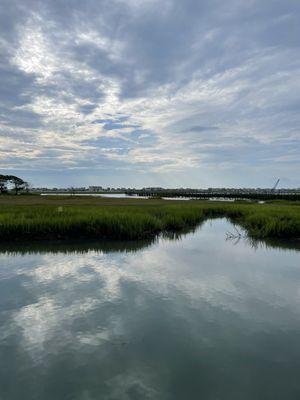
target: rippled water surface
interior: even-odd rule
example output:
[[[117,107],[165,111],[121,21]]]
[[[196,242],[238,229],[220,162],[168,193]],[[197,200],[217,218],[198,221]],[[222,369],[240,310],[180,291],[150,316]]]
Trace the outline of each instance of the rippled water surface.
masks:
[[[292,249],[260,246],[256,247],[243,239],[237,243],[226,240],[226,230],[234,230],[226,220],[208,221],[195,232],[183,236],[180,240],[160,239],[154,242],[69,245],[65,248],[61,245],[42,245],[33,247],[11,246],[0,248],[0,400],[95,400],[163,399],[174,400],[228,400],[292,400],[300,399],[300,252]]]

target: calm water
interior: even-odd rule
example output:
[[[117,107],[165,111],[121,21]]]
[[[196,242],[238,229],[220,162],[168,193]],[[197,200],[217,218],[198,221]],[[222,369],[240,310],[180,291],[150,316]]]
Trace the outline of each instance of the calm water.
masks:
[[[66,247],[53,245],[29,248],[12,246],[0,249],[0,400],[78,400],[127,400],[131,399],[230,400],[295,400],[300,398],[300,251],[259,246],[255,248],[243,239],[236,243],[226,240],[226,231],[233,229],[224,219],[206,223],[194,233],[187,234],[179,240],[161,239],[153,243],[146,242],[115,245],[107,243],[98,247],[92,244],[74,245]]]
[[[94,197],[113,198],[125,198],[142,199],[149,198],[146,196],[142,197],[137,195],[128,195],[124,193],[106,193],[108,194],[102,193],[75,193],[66,192],[62,193],[41,193],[41,196],[83,196]]]
[[[87,196],[92,197],[113,198],[121,198],[138,199],[142,199],[144,200],[149,198],[149,196],[129,195],[128,195],[124,193],[97,193],[99,194],[91,193],[68,193],[64,192],[66,193],[41,193],[41,196]],[[181,201],[185,200],[186,201],[193,200],[193,198],[189,197],[162,197],[162,199],[167,200],[176,200]],[[224,198],[219,198],[211,197],[213,198],[208,198],[205,200],[210,201],[217,201],[234,202],[235,200],[236,199]],[[259,203],[264,203],[264,201],[260,201]],[[248,200],[246,199],[238,199],[241,200]]]

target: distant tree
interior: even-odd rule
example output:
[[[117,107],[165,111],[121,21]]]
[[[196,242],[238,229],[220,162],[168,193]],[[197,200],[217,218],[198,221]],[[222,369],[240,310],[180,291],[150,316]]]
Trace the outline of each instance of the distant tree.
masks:
[[[18,193],[26,188],[27,183],[20,178],[16,177],[14,177],[12,181],[12,182],[14,186],[15,194],[17,195]]]
[[[25,189],[28,193],[30,185],[27,182],[20,178],[16,176],[12,175],[1,175],[0,173],[0,194],[7,193],[8,189],[12,185],[16,195],[21,191]]]
[[[8,181],[11,182],[12,185],[16,195],[27,187],[28,184],[22,179],[16,176],[12,175],[8,175],[7,178]]]
[[[0,175],[0,194],[6,193],[7,191],[7,177],[4,175]]]

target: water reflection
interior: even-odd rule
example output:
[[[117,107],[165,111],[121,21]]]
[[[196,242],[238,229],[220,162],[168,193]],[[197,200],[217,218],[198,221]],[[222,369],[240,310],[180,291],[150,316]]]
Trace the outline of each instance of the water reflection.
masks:
[[[235,245],[225,239],[225,232],[231,228],[226,220],[206,221],[201,229],[175,240],[164,237],[155,241],[136,244],[85,244],[76,252],[72,251],[74,244],[70,244],[62,251],[53,245],[36,253],[24,248],[21,253],[15,253],[14,247],[0,254],[0,346],[0,399],[151,399],[298,399],[300,389],[298,374],[300,350],[298,344],[300,329],[299,252],[258,246],[255,250],[244,239]]]
[[[108,253],[112,252],[136,252],[142,249],[150,246],[156,242],[158,238],[153,238],[148,240],[130,241],[123,241],[119,240],[115,241],[106,240],[96,241],[88,241],[82,240],[74,241],[68,241],[64,240],[60,241],[50,241],[14,242],[0,243],[0,253],[9,255],[32,254],[55,253],[87,253],[91,251]]]
[[[78,240],[32,241],[0,242],[0,254],[14,255],[18,255],[50,253],[86,253],[91,251],[108,253],[115,252],[135,252],[151,246],[159,242],[160,239],[166,239],[178,241],[185,240],[187,234],[193,234],[201,228],[203,224],[212,226],[213,221],[220,218],[215,218],[204,221],[193,227],[183,229],[176,232],[168,231],[164,232],[159,236],[148,239],[128,241],[120,240],[103,240],[99,241],[83,240]],[[275,239],[267,239],[259,240],[249,237],[245,231],[237,225],[232,224],[224,218],[223,220],[226,225],[225,229],[222,233],[225,239],[235,245],[246,243],[246,245],[254,249],[265,248],[285,249],[299,251],[300,249],[300,239],[291,240]],[[227,235],[232,232],[228,229],[232,229],[233,233],[232,238]],[[241,235],[234,235],[237,231]]]

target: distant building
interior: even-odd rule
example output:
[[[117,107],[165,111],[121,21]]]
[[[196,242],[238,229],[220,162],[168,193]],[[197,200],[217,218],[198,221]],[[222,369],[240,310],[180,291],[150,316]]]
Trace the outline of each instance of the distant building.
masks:
[[[87,189],[91,192],[100,192],[104,190],[102,186],[89,186],[89,189]]]

